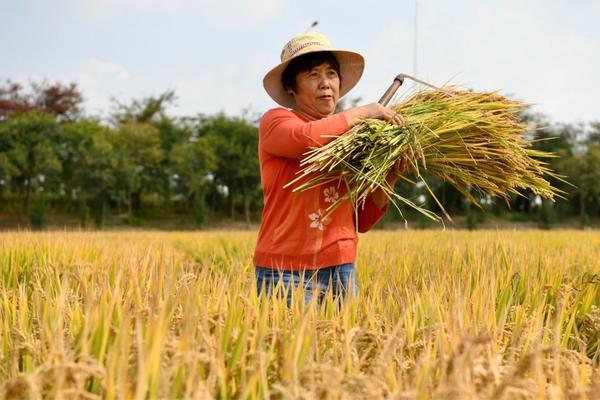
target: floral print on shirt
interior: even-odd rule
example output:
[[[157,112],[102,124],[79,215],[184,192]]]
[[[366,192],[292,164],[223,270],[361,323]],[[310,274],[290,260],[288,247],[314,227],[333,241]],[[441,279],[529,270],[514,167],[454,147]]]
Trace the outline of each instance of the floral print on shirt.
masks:
[[[323,193],[325,198],[325,202],[328,203],[335,203],[339,198],[339,194],[334,186],[330,186],[332,187],[325,188]]]
[[[326,210],[319,208],[317,211],[309,214],[308,217],[311,221],[309,227],[317,229],[323,231],[325,226],[331,221],[329,218],[323,218]],[[334,185],[324,189],[323,193],[324,197],[324,201],[327,203],[335,203],[339,198],[339,194]]]
[[[308,216],[311,221],[310,226],[312,228],[316,228],[322,231],[324,230],[325,220],[322,218],[324,214],[325,213],[323,209],[319,208],[317,212],[309,214]]]

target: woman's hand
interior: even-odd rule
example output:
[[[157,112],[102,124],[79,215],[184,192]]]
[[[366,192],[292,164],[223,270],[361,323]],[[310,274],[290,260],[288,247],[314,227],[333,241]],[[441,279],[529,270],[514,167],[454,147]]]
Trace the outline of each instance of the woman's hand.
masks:
[[[409,161],[406,157],[402,157],[397,160],[393,168],[391,169],[386,177],[386,181],[393,187],[393,186],[402,174],[408,169],[409,165]]]
[[[386,176],[386,181],[389,186],[393,189],[401,174],[407,170],[409,166],[409,161],[407,157],[402,157],[398,160],[397,160],[394,166]],[[378,208],[383,209],[385,205],[389,200],[389,198],[381,188],[378,188],[373,191],[373,200]]]
[[[370,118],[386,120],[397,125],[402,125],[404,122],[402,115],[389,108],[384,106],[379,103],[372,103],[362,106],[353,108],[343,111],[350,126],[354,126],[362,119]]]

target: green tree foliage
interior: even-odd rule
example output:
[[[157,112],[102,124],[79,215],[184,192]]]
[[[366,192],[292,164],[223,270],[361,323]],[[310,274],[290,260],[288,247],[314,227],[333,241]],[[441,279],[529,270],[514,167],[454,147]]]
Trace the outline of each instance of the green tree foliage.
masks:
[[[129,122],[121,126],[112,133],[112,141],[115,147],[116,163],[115,176],[117,180],[117,201],[125,201],[128,208],[129,222],[133,222],[133,217],[140,217],[142,208],[142,194],[155,194],[160,193],[162,187],[160,183],[161,169],[161,164],[165,158],[165,153],[161,145],[159,132],[156,127],[148,123]]]
[[[572,156],[563,158],[559,164],[560,168],[574,186],[569,192],[568,198],[572,200],[572,204],[574,211],[578,210],[581,220],[587,220],[587,216],[590,212],[597,213],[600,208],[599,200],[600,196],[600,145],[592,144],[585,148],[584,152]]]
[[[212,186],[211,174],[217,163],[217,158],[212,148],[206,138],[191,138],[183,142],[177,143],[171,148],[169,156],[176,184],[177,192],[182,194],[187,210],[192,210],[197,224],[202,225],[206,220],[208,211],[206,203],[206,196]]]
[[[235,208],[237,199],[240,197],[243,207],[246,223],[250,224],[250,210],[252,201],[260,191],[260,179],[257,150],[258,146],[258,128],[243,118],[229,118],[221,114],[213,117],[204,118],[200,123],[198,133],[199,138],[204,139],[213,149],[218,158],[213,173],[215,184],[226,186],[228,195],[229,213],[230,218],[235,219]]]
[[[187,126],[185,122],[177,121],[164,115],[159,121],[153,124],[158,129],[162,148],[166,155],[170,154],[174,146],[190,141],[191,129]],[[172,206],[173,197],[177,195],[177,182],[175,178],[175,172],[169,155],[162,161],[160,170],[161,172],[159,177],[162,197],[168,209]]]
[[[3,184],[14,196],[19,207],[17,209],[20,216],[29,215],[32,198],[39,195],[43,192],[47,195],[57,192],[61,184],[60,175],[62,167],[58,153],[58,145],[61,131],[55,117],[47,113],[33,110],[18,114],[0,124],[0,177],[2,177]]]
[[[139,100],[134,99],[130,104],[119,103],[116,99],[113,98],[113,110],[111,118],[115,125],[120,125],[133,122],[142,123],[156,123],[166,118],[166,107],[174,102],[176,98],[174,91],[170,90],[157,96],[149,96]]]
[[[116,191],[115,172],[117,168],[117,159],[114,155],[115,151],[109,129],[96,121],[88,120],[82,120],[77,122],[63,125],[59,153],[63,167],[62,178],[66,188],[67,201],[76,208],[81,218],[82,225],[86,225],[88,216],[91,209],[97,227],[104,225],[105,213],[112,194]]]
[[[169,115],[167,109],[176,99],[173,90],[121,104],[115,100],[109,123],[83,117],[79,107],[82,97],[75,85],[33,83],[28,91],[17,83],[0,84],[0,213],[15,213],[21,220],[28,217],[32,227],[43,228],[54,211],[78,215],[83,226],[93,219],[98,227],[124,213],[130,224],[141,223],[143,218],[164,214],[179,214],[201,226],[211,219],[226,216],[232,219],[241,218],[248,224],[257,220],[262,207],[258,154],[258,127],[247,116],[231,117],[222,114],[175,118]],[[450,215],[465,215],[468,227],[475,228],[491,212],[499,216],[506,215],[514,221],[537,221],[540,227],[549,228],[562,218],[578,217],[582,225],[593,223],[600,217],[600,122],[585,124],[555,124],[543,115],[525,112],[522,116],[532,129],[526,133],[537,149],[553,152],[557,156],[546,160],[552,169],[565,176],[570,184],[555,179],[551,183],[564,191],[566,200],[558,199],[555,203],[541,202],[532,192],[512,197],[508,203],[492,198],[481,199],[482,209],[470,207],[461,194],[440,179],[427,179],[428,185]],[[425,188],[402,180],[395,189],[439,213],[439,208]],[[393,206],[385,221],[402,221]],[[358,98],[339,103],[340,109],[357,104]],[[418,216],[405,209],[405,217],[418,222]]]

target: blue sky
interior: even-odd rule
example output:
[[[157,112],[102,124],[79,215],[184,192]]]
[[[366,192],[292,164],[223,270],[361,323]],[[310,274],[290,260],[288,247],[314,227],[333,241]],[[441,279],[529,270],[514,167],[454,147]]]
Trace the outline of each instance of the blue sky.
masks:
[[[365,102],[377,101],[398,72],[413,73],[414,1],[368,1],[204,0],[0,0],[2,55],[0,59],[0,78],[26,83],[29,79],[78,83],[86,99],[84,106],[88,114],[107,114],[111,95],[122,101],[175,89],[178,99],[170,111],[173,115],[190,115],[222,111],[234,115],[247,108],[260,113],[275,105],[262,88],[262,76],[279,61],[280,50],[290,37],[303,31],[316,19],[319,23],[316,29],[327,35],[336,47],[357,51],[366,57],[366,66],[362,81],[350,92],[349,97],[361,96]],[[449,1],[419,0],[417,76],[438,85],[449,81],[479,90],[501,90],[505,94],[535,104],[535,110],[548,114],[555,122],[600,121],[600,27],[600,0],[459,0]]]

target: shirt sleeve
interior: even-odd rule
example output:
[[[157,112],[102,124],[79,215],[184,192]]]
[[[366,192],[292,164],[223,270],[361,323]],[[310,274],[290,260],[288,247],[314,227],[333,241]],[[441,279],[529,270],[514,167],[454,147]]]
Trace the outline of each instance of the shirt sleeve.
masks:
[[[260,121],[259,136],[260,145],[264,151],[276,156],[299,159],[303,157],[301,156],[312,147],[320,147],[330,142],[335,138],[329,137],[323,137],[323,135],[330,135],[339,136],[348,131],[349,127],[348,121],[343,113],[336,114],[314,121],[304,121],[290,111],[285,109],[273,109],[266,112]]]
[[[374,227],[386,213],[389,207],[389,201],[387,201],[383,209],[380,209],[373,200],[372,194],[367,197],[365,201],[364,208],[360,205],[358,207],[358,221],[357,228],[360,233],[364,233],[368,231]]]

